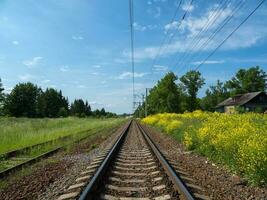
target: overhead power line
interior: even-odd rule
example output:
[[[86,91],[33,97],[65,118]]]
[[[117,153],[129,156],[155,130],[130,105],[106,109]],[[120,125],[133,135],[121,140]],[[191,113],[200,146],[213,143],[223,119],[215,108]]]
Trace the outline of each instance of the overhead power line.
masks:
[[[195,0],[191,0],[189,5],[188,6],[187,10],[185,12],[180,20],[180,21],[177,27],[176,28],[177,30],[173,33],[169,39],[168,43],[167,44],[163,50],[163,51],[160,55],[160,56],[163,55],[165,50],[167,50],[172,41],[175,37],[178,32],[178,30],[180,27],[182,23],[185,19],[190,9],[190,8],[192,5],[194,1]]]
[[[165,34],[165,37],[163,39],[157,52],[156,53],[156,54],[152,62],[151,69],[151,71],[156,62],[158,57],[159,57],[159,56],[166,41],[168,37],[170,30],[169,28]],[[174,22],[179,10],[183,0],[180,0],[180,1],[177,7],[171,20],[170,23],[171,25]]]
[[[195,50],[192,49],[193,53],[194,52],[191,58],[184,60],[184,64],[189,63],[195,59],[195,58],[201,54],[201,50],[206,48],[213,40],[218,33],[230,22],[236,13],[245,5],[246,1],[247,0],[240,0],[232,11],[230,15],[223,20],[222,25],[218,26],[212,34],[201,44],[195,48]],[[186,62],[187,60],[189,61],[187,62]]]
[[[238,26],[220,43],[204,60],[194,69],[197,70],[213,55],[227,40],[242,26],[254,13],[255,13],[266,0],[262,0],[254,9]]]
[[[190,53],[201,41],[202,35],[207,33],[210,27],[211,26],[215,23],[220,15],[227,5],[227,2],[230,0],[221,0],[218,5],[216,9],[214,9],[210,17],[209,17],[204,25],[198,33],[186,47],[186,49],[183,54],[179,59],[177,62],[172,62],[175,61],[175,57],[174,60],[168,65],[172,66],[175,66],[183,63],[186,59]]]
[[[134,18],[133,1],[134,0],[129,0],[129,9],[130,25],[130,29],[131,45],[131,57],[132,73],[132,84],[133,100],[133,113],[135,109],[135,73],[134,56],[134,31],[133,26]]]

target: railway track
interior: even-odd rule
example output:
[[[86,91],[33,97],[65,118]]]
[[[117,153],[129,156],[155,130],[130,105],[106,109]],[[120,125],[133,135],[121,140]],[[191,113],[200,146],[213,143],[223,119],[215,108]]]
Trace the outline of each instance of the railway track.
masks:
[[[0,178],[5,178],[14,172],[19,170],[25,167],[35,163],[42,159],[46,158],[56,153],[67,146],[76,143],[80,142],[85,139],[89,137],[93,136],[105,129],[97,131],[92,134],[83,136],[83,137],[78,138],[74,138],[74,136],[70,135],[53,140],[37,144],[19,149],[0,154]],[[35,151],[39,152],[35,155],[31,155],[33,154],[31,153]],[[39,151],[44,147],[45,147],[43,151]],[[113,130],[116,128],[114,127],[111,129]],[[80,132],[84,134],[85,131]],[[90,131],[92,129],[90,129],[86,131]]]
[[[209,198],[201,194],[201,188],[193,184],[194,180],[187,176],[190,176],[172,161],[168,161],[153,142],[143,127],[137,121],[130,121],[124,128],[111,149],[107,149],[100,155],[88,166],[86,170],[81,173],[79,178],[67,189],[65,193],[59,196],[58,200],[73,199],[86,200],[90,199],[117,200],[146,200],[155,199],[153,200],[184,199],[190,200],[199,199],[207,200]],[[171,162],[174,164],[170,165]]]

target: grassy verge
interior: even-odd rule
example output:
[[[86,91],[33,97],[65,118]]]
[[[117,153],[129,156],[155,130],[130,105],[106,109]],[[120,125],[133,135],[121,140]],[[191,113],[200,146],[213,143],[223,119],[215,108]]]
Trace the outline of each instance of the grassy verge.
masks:
[[[234,172],[242,175],[246,178],[253,184],[267,184],[267,115],[249,113],[251,114],[235,114],[231,115],[215,113],[208,113],[197,111],[192,113],[178,114],[159,114],[147,117],[142,122],[155,126],[173,137],[177,140],[185,144],[186,148],[201,154],[216,162],[224,165]]]
[[[69,142],[69,145],[66,145],[57,155],[57,156],[46,158],[48,159],[43,159],[36,163],[32,165],[24,167],[24,168],[13,173],[12,174],[12,175],[7,177],[0,180],[0,191],[21,181],[21,179],[25,178],[27,176],[31,176],[31,174],[35,173],[44,167],[53,164],[57,165],[63,162],[67,164],[64,159],[62,161],[62,158],[66,155],[78,154],[83,153],[89,152],[93,149],[96,148],[105,140],[112,134],[116,132],[116,130],[126,121],[122,120],[121,122],[114,124],[111,126],[103,127],[100,129],[96,129],[88,131],[88,135],[89,136],[77,143]],[[45,145],[44,150],[43,148],[44,151],[48,150],[49,146]],[[32,151],[34,152],[28,152],[33,154],[31,154],[31,156],[35,154],[37,150]],[[0,165],[1,167],[1,163],[0,161]],[[72,161],[67,161],[70,162]],[[15,163],[10,163],[13,164]]]
[[[25,147],[44,142],[57,139],[68,135],[75,136],[79,133],[79,136],[85,132],[92,130],[100,129],[104,127],[109,127],[123,122],[125,119],[102,119],[80,118],[71,118],[49,119],[38,119],[16,118],[0,118],[0,154],[13,150]]]
[[[104,132],[115,128],[124,123],[125,119],[84,119],[70,118],[68,119],[54,119],[55,121],[49,119],[43,128],[44,130],[39,130],[40,126],[39,123],[43,123],[43,121],[36,119],[28,119],[25,125],[24,120],[26,119],[17,119],[18,126],[23,127],[27,127],[28,132],[23,132],[23,136],[22,140],[14,140],[12,144],[6,143],[5,145],[6,149],[4,150],[9,151],[10,146],[15,146],[20,148],[24,145],[27,146],[46,141],[54,140],[52,142],[41,145],[28,149],[17,154],[15,158],[6,159],[3,157],[0,163],[0,171],[7,169],[25,161],[35,157],[59,147],[65,146],[81,140],[85,138],[91,138],[91,136],[100,135]],[[16,132],[10,132],[10,138],[14,137],[14,135],[19,135],[22,133]],[[7,140],[8,136],[6,136],[6,142],[11,140]],[[46,131],[47,135],[43,135],[44,132]],[[36,136],[36,132],[41,134]],[[33,127],[38,127],[38,129],[34,129]],[[67,135],[69,137],[62,138]],[[12,129],[11,126],[8,130]],[[30,141],[34,141],[34,142],[30,143]],[[35,142],[33,139],[36,138]],[[76,123],[76,125],[73,124]],[[14,127],[17,128],[17,126]]]

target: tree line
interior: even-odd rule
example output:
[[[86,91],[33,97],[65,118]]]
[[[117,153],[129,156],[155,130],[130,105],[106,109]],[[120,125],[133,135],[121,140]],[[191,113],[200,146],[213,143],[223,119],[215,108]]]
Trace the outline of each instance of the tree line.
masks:
[[[157,83],[150,91],[144,103],[137,108],[134,114],[136,116],[143,117],[145,114],[145,108],[147,105],[147,113],[151,114],[167,112],[172,113],[182,113],[186,111],[193,111],[199,109],[214,112],[217,104],[218,104],[227,98],[236,95],[251,92],[266,91],[266,73],[258,66],[254,67],[251,67],[247,69],[239,69],[233,78],[224,82],[217,80],[216,84],[211,86],[207,89],[203,98],[199,98],[197,97],[199,90],[205,85],[205,80],[200,72],[193,70],[189,71],[184,75],[179,78],[173,72],[169,72],[160,80]]]
[[[52,118],[57,117],[65,117],[70,116],[85,117],[89,116],[98,117],[116,117],[116,114],[110,112],[106,112],[104,108],[92,111],[88,101],[84,101],[83,99],[75,99],[70,105],[68,98],[64,97],[61,90],[57,90],[53,88],[48,88],[44,90],[30,82],[26,83],[20,83],[15,86],[9,94],[4,93],[4,88],[0,78],[0,115],[19,117],[41,118],[46,117]]]

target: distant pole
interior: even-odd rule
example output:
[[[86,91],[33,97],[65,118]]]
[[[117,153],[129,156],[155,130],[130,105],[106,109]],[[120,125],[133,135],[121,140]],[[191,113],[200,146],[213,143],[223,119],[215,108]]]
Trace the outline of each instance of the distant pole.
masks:
[[[147,100],[148,88],[146,88],[145,99],[145,117],[147,117]]]
[[[145,97],[146,95],[145,100],[145,117],[147,117],[148,113],[147,109],[148,109],[147,99],[148,95],[148,93],[151,88],[146,88],[146,92]]]
[[[131,56],[132,72],[132,84],[133,100],[133,113],[135,110],[135,102],[134,104],[135,100],[135,71],[134,54],[134,30],[133,26],[134,20],[134,15],[133,4],[133,0],[129,0],[129,6],[130,28],[131,44]]]
[[[145,99],[145,95],[144,94],[140,94],[142,95],[142,104],[141,105],[143,113],[145,111],[144,107]],[[143,116],[142,115],[142,117],[143,117]]]
[[[138,106],[139,110],[138,108],[139,112],[139,118],[141,118],[141,102],[139,102],[139,108]]]

